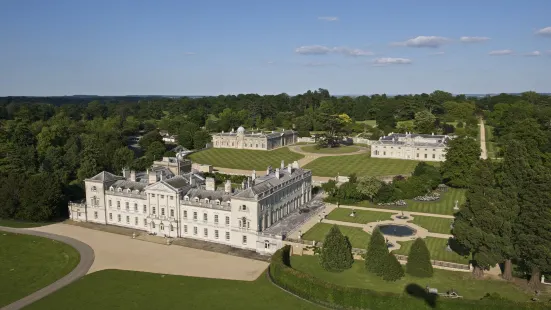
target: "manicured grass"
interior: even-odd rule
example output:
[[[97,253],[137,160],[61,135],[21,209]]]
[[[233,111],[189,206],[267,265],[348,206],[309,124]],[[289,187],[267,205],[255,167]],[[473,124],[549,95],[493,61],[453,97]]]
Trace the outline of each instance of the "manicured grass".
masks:
[[[391,220],[391,215],[394,213],[385,212],[367,211],[359,209],[360,210],[355,210],[355,216],[353,217],[350,216],[353,210],[346,208],[336,208],[331,212],[327,215],[327,219],[331,220],[347,222],[358,223],[365,224],[371,222],[376,222],[379,220]]]
[[[369,234],[358,227],[352,227],[348,226],[338,225],[339,228],[342,234],[348,237],[353,248],[366,249],[370,238]],[[305,233],[303,234],[302,239],[307,240],[324,241],[326,235],[329,231],[333,224],[323,223],[318,223]]]
[[[106,309],[206,309],[210,310],[243,309],[264,309],[268,310],[291,309],[320,309],[319,307],[301,300],[281,290],[269,282],[264,272],[256,281],[250,282],[188,277],[116,270],[105,270],[93,273],[72,284],[33,304],[25,309],[69,309],[89,310]]]
[[[373,127],[376,127],[377,125],[376,120],[365,120],[363,121],[356,121],[356,123],[365,124],[369,125]]]
[[[7,305],[40,289],[54,282],[67,274],[76,267],[80,259],[78,252],[70,246],[60,242],[44,238],[26,235],[15,234],[4,232],[0,232],[0,307]]]
[[[469,264],[469,258],[461,255],[453,251],[448,251],[446,250],[448,239],[436,238],[430,237],[424,238],[424,240],[431,254],[431,259],[436,260],[449,262],[463,264]],[[411,241],[399,242],[401,244],[401,248],[392,252],[403,255],[408,255],[411,247],[414,241],[412,239]]]
[[[453,215],[455,211],[453,209],[456,199],[458,202],[458,207],[465,202],[465,189],[459,189],[449,188],[447,192],[442,193],[440,200],[432,202],[426,202],[410,200],[407,200],[407,207],[391,206],[378,206],[368,201],[363,201],[352,205],[356,205],[360,207],[383,208],[385,209],[400,210],[415,212],[431,213],[436,214]]]
[[[452,271],[435,269],[434,274],[432,278],[424,279],[417,278],[407,275],[403,278],[395,282],[388,282],[377,276],[365,270],[364,261],[356,261],[351,268],[342,272],[330,272],[323,269],[320,265],[317,257],[304,255],[305,256],[291,256],[291,263],[292,267],[315,277],[343,286],[365,288],[377,291],[390,292],[401,294],[407,294],[403,292],[407,285],[414,283],[422,287],[428,286],[436,288],[441,292],[445,292],[453,288],[462,296],[467,299],[480,299],[487,293],[498,293],[502,296],[513,300],[522,301],[528,301],[529,297],[515,286],[515,285],[505,281],[495,280],[476,280],[472,278],[471,273],[467,272],[456,272]]]
[[[308,145],[310,146],[305,146],[301,147],[301,150],[305,152],[313,153],[326,154],[342,154],[351,153],[359,151],[359,148],[354,146],[342,146],[331,148],[324,148],[316,149],[316,145]]]
[[[423,216],[415,215],[412,223],[420,226],[426,229],[430,232],[446,234],[451,234],[450,224],[452,223],[453,219],[440,218],[427,216]]]
[[[44,223],[30,222],[20,221],[8,219],[0,219],[0,226],[16,228],[28,228],[44,226],[49,224],[51,223]]]
[[[338,175],[342,175],[347,176],[355,172],[357,176],[374,176],[403,175],[410,174],[419,162],[411,160],[392,159],[380,158],[371,158],[369,154],[359,154],[357,155],[321,157],[307,164],[304,168],[312,170],[313,175],[317,176],[334,177]],[[437,165],[439,163],[429,163]]]
[[[194,162],[205,164],[209,164],[213,166],[218,167],[237,169],[265,171],[268,166],[276,167],[280,167],[281,161],[284,160],[286,164],[300,159],[305,156],[291,151],[286,147],[273,150],[269,151],[253,150],[246,150],[224,149],[213,148],[195,153],[192,154],[188,157]]]

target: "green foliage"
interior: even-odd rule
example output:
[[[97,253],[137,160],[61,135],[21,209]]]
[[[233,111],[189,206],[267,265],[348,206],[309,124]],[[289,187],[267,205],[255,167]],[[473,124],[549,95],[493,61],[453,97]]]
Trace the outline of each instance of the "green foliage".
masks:
[[[425,134],[434,133],[435,129],[435,124],[436,118],[431,112],[424,110],[426,111],[420,111],[416,113],[415,112],[414,126],[417,132],[420,133]]]
[[[432,277],[433,273],[433,268],[431,262],[430,253],[423,239],[417,238],[412,245],[410,251],[408,255],[406,266],[406,272],[411,275],[417,277],[423,278],[428,277]]]
[[[377,226],[373,232],[369,242],[365,256],[365,266],[367,271],[374,273],[378,275],[383,275],[385,271],[385,264],[388,259],[388,255],[389,253],[385,239],[383,235]]]
[[[114,152],[113,159],[113,167],[114,171],[120,172],[124,168],[129,168],[132,163],[134,160],[134,153],[127,147],[122,147],[118,149]]]
[[[364,196],[372,200],[382,187],[382,182],[376,178],[367,176],[365,176],[358,179],[357,188],[358,192],[362,194]]]
[[[446,161],[441,165],[442,176],[447,185],[456,187],[467,188],[471,182],[474,168],[480,157],[481,152],[480,145],[478,141],[469,137],[458,137],[449,141],[446,157]]]
[[[166,150],[166,147],[164,143],[156,141],[148,145],[145,156],[151,161],[158,160],[162,159],[162,157]]]
[[[383,280],[392,282],[396,281],[400,279],[405,276],[404,270],[402,266],[394,254],[390,253],[388,253],[385,261],[383,266],[384,266],[383,272],[382,276]]]
[[[325,237],[319,259],[321,265],[325,270],[338,272],[350,268],[354,261],[351,251],[352,247],[347,237],[343,236],[337,225],[333,225]]]
[[[150,144],[154,142],[158,142],[163,143],[162,137],[161,136],[157,130],[154,130],[147,133],[139,140],[139,144],[142,149],[147,150]]]

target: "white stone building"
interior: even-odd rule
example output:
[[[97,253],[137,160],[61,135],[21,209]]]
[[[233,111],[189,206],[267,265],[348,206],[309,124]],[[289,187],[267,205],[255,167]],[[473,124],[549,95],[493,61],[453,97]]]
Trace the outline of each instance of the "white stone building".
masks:
[[[371,144],[371,157],[378,158],[389,158],[426,161],[445,161],[446,156],[447,144],[452,137],[445,135],[441,135],[413,134],[408,132],[404,134],[396,133],[392,133],[379,139]]]
[[[237,131],[233,131],[226,133],[224,132],[212,135],[212,147],[217,148],[248,149],[255,150],[270,150],[296,143],[298,138],[298,133],[292,130],[272,131],[271,133],[253,132],[247,132],[243,127],[239,127]]]
[[[265,231],[311,200],[311,192],[312,176],[311,171],[299,168],[296,162],[284,168],[283,161],[281,167],[275,170],[268,168],[265,175],[257,177],[255,172],[239,191],[232,189],[232,184],[228,182],[221,188],[216,188],[214,178],[205,178],[192,172],[174,176],[164,173],[159,173],[160,168],[152,169],[138,179],[135,172],[130,172],[129,176],[117,176],[108,172],[104,172],[85,180],[86,202],[69,203],[69,213],[72,220],[120,226],[174,238],[189,238],[218,243],[266,254],[271,254],[281,247],[283,236],[265,233]]]

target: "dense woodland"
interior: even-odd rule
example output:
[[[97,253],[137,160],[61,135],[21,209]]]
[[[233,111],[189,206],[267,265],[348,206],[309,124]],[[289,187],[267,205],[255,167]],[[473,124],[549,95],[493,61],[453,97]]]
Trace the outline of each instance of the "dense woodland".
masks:
[[[450,146],[447,161],[438,170],[426,165],[418,167],[409,180],[396,179],[393,184],[385,185],[368,178],[351,178],[360,185],[344,185],[342,198],[363,199],[385,202],[422,194],[442,181],[450,186],[468,188],[467,202],[457,216],[454,232],[459,241],[470,248],[475,259],[478,274],[495,263],[504,263],[506,267],[505,277],[510,277],[512,261],[524,265],[532,275],[551,272],[551,210],[549,206],[551,183],[551,97],[530,92],[517,95],[504,94],[475,98],[438,91],[428,94],[397,96],[376,95],[353,97],[332,97],[327,90],[321,89],[294,96],[284,94],[263,96],[252,94],[196,98],[130,97],[0,97],[0,201],[0,218],[45,221],[66,216],[66,201],[83,198],[83,179],[104,170],[118,173],[123,167],[146,169],[155,158],[170,154],[170,148],[163,144],[158,129],[178,135],[178,144],[191,149],[201,149],[210,139],[209,132],[227,131],[240,126],[269,130],[280,128],[295,128],[303,137],[315,131],[341,135],[364,135],[374,139],[390,132],[453,133],[459,136]],[[478,161],[477,122],[481,116],[494,128],[493,132],[500,160]],[[142,134],[139,153],[127,147],[127,137]],[[376,120],[376,128],[366,124],[364,120]]]

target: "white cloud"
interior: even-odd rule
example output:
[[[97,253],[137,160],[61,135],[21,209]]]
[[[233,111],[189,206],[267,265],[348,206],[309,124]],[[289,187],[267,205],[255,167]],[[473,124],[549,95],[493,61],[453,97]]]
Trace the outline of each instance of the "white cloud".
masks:
[[[332,16],[321,16],[323,17],[318,17],[318,20],[321,20],[331,22],[338,21],[339,19],[338,17]]]
[[[336,54],[340,54],[348,56],[370,56],[374,54],[370,51],[358,49],[353,49],[345,47],[330,47],[318,45],[313,45],[311,46],[302,46],[295,49],[296,53],[304,55],[315,55]]]
[[[523,55],[527,56],[540,56],[542,53],[539,51],[534,51],[532,52],[530,52]]]
[[[536,34],[539,35],[543,36],[547,36],[551,37],[551,27],[546,27],[541,29],[540,29],[536,31]]]
[[[513,54],[513,51],[509,49],[504,49],[506,50],[498,50],[490,51],[488,54],[488,55],[495,56],[509,55]]]
[[[333,65],[332,63],[318,62],[308,62],[310,63],[305,63],[304,66],[311,67],[320,67]]]
[[[391,44],[397,46],[402,46],[420,48],[424,47],[431,48],[437,48],[449,42],[451,40],[444,37],[434,36],[420,36],[401,42],[396,42]]]
[[[446,53],[443,51],[438,52],[430,53],[430,55],[443,55]]]
[[[461,38],[460,36],[460,41],[466,43],[477,43],[484,42],[490,40],[490,38],[488,37],[472,36],[474,37],[466,36],[462,36]]]
[[[268,61],[267,64],[273,64],[276,62],[274,61]]]
[[[194,55],[197,53],[193,52],[186,52],[183,54],[188,55]]]
[[[384,57],[382,58],[378,58],[373,61],[374,65],[382,65],[401,64],[410,64],[413,62],[409,59],[403,58],[398,58]]]

